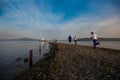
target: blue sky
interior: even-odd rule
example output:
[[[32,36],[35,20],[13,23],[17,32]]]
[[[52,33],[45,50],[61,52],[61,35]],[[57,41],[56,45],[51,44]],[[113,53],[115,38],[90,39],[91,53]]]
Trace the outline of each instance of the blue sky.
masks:
[[[55,38],[60,39],[65,39],[70,35],[74,36],[75,34],[79,37],[81,38],[90,37],[90,31],[94,31],[99,37],[112,37],[116,38],[119,37],[120,39],[120,4],[120,0],[0,0],[0,39],[9,39],[16,38],[27,37],[41,39],[42,36],[46,38],[47,39],[51,39]]]

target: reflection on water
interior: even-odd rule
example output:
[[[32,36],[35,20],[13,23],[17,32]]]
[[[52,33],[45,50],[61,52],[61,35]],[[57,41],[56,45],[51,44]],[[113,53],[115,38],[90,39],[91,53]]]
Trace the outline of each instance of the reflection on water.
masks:
[[[43,40],[41,43],[41,49],[44,49],[45,43]]]
[[[44,56],[42,55],[49,51],[49,45],[48,43],[44,43],[44,50],[43,47],[40,51],[40,47],[43,43],[35,41],[0,41],[0,80],[9,80],[11,79],[17,75],[22,72],[26,69],[29,68],[29,63],[24,63],[24,58],[28,57],[29,55],[29,50],[32,49],[33,51],[33,64],[34,64]],[[20,58],[20,60],[16,62],[17,57],[18,58]],[[6,76],[7,74],[7,78]]]
[[[45,56],[44,55],[44,53],[48,53],[49,50],[49,43],[47,42],[42,41],[39,46],[39,52],[41,57]],[[46,50],[47,48],[48,50]]]

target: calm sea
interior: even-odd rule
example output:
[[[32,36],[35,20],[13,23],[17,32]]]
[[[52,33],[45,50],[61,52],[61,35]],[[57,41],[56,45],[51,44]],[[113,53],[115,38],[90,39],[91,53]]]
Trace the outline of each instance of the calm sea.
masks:
[[[99,47],[107,48],[116,49],[120,50],[120,41],[100,41],[100,45],[96,46]],[[93,45],[92,41],[77,41],[77,44],[80,45],[93,46]],[[57,42],[64,43],[68,43],[68,41],[59,41]],[[74,41],[72,41],[72,44],[74,44]]]
[[[44,56],[42,55],[49,51],[49,47],[48,43],[41,43],[36,41],[0,41],[0,80],[10,80],[16,76],[17,75],[24,71],[24,70],[29,68],[29,63],[26,63],[22,60],[24,60],[24,58],[29,56],[29,50],[32,49],[33,51],[33,64],[34,64]],[[41,44],[42,45],[44,44],[44,48],[40,49],[42,50],[39,49]],[[21,58],[21,60],[20,61],[16,61],[17,58]]]

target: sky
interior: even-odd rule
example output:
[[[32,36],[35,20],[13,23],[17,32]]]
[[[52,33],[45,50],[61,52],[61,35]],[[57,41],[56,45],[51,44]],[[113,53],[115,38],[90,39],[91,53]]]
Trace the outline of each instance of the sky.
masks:
[[[0,0],[0,39],[11,39],[27,37],[31,38],[40,39],[43,37],[46,39],[68,39],[66,38],[70,35],[75,36],[73,35],[77,35],[78,38],[83,38],[90,37],[90,32],[93,31],[99,36],[97,37],[116,38],[120,38],[120,0]]]

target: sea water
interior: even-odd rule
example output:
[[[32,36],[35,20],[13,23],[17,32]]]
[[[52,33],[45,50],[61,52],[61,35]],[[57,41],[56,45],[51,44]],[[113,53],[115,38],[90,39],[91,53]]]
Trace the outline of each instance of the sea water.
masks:
[[[108,48],[120,50],[120,41],[100,41],[100,45],[96,46],[99,47]],[[78,46],[79,45],[92,46],[93,46],[93,42],[91,41],[77,41]],[[59,41],[57,42],[64,43],[68,43],[68,41]],[[73,40],[71,44],[74,44],[74,42]]]
[[[43,45],[42,48],[41,46],[43,43],[36,41],[0,41],[0,80],[9,80],[13,79],[16,75],[18,75],[26,69],[30,68],[29,67],[29,63],[28,62],[26,63],[24,62],[24,58],[29,57],[29,52],[31,48],[33,51],[33,64],[34,64],[43,57],[43,54],[47,53],[49,50],[48,43],[44,43],[44,47],[43,49]],[[15,60],[18,58],[20,58],[20,60],[18,61]]]

